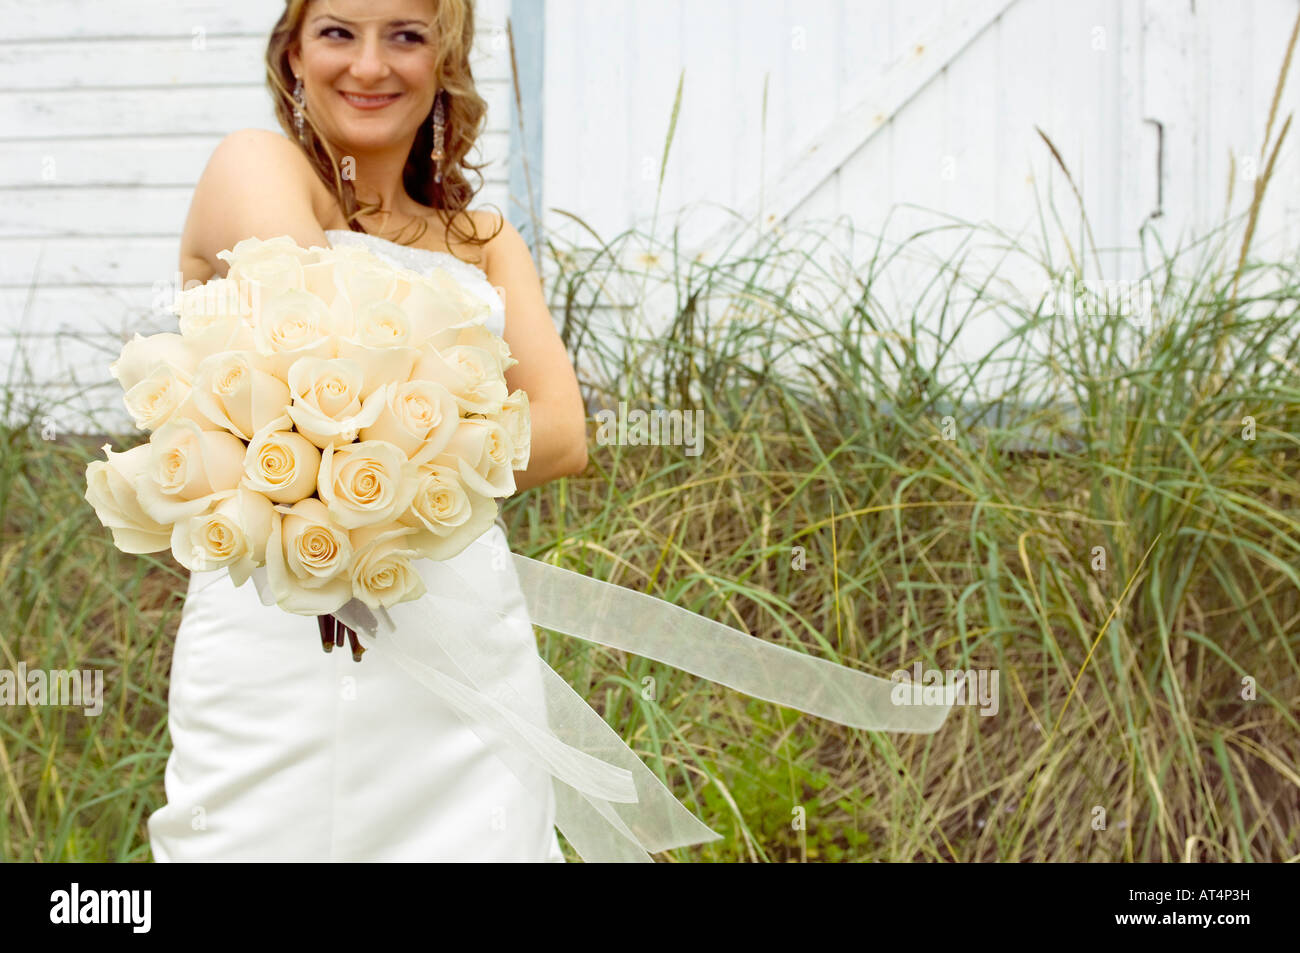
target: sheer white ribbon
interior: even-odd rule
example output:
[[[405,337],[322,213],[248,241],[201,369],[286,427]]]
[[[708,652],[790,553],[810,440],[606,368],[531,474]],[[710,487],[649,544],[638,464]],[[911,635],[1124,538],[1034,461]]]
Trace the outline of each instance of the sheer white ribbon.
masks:
[[[554,792],[557,826],[585,862],[649,862],[651,853],[722,838],[689,811],[589,705],[538,655],[543,700],[539,705],[535,692],[520,690],[501,674],[504,667],[474,634],[502,624],[524,624],[481,587],[485,585],[444,561],[437,573],[424,573],[427,592],[418,599],[374,611],[355,598],[333,614],[355,631],[366,650],[385,653],[447,703],[511,769],[542,804]],[[503,550],[511,557],[504,568],[524,595],[529,622],[543,628],[663,662],[744,693],[852,727],[892,732],[933,733],[944,723],[952,704],[896,705],[891,698],[895,683],[764,641],[654,597]],[[252,573],[260,600],[269,606],[275,603],[263,570]],[[500,551],[484,535],[470,544]],[[540,763],[546,774],[528,768]]]

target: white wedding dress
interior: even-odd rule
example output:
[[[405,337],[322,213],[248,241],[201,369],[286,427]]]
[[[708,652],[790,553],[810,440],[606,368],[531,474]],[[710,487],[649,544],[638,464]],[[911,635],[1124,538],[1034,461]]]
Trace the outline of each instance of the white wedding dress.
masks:
[[[225,570],[192,573],[176,638],[170,681],[168,727],[173,748],[165,770],[166,805],[148,818],[150,841],[155,861],[563,861],[555,828],[555,802],[550,773],[539,764],[524,765],[533,774],[526,784],[445,701],[382,652],[369,651],[356,663],[347,647],[324,653],[315,617],[297,616],[261,602],[252,581],[236,587]],[[504,578],[489,546],[472,545],[447,564],[426,560],[416,562],[427,583],[454,566],[458,586],[472,585],[475,602],[508,615],[473,635],[513,687],[540,703],[543,691],[536,641],[523,596],[513,575]],[[424,272],[444,267],[492,307],[488,327],[499,336],[504,331],[504,307],[482,271],[446,253],[410,248],[362,232],[327,230],[331,244],[359,243],[400,266]],[[500,520],[480,538],[503,553],[507,544]],[[545,804],[530,791],[552,792]]]

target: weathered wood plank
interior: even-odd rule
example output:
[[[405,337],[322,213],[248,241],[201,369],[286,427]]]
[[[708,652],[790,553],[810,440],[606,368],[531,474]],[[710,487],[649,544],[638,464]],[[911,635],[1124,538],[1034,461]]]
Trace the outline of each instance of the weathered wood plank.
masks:
[[[222,135],[64,139],[47,139],[6,143],[0,153],[0,189],[35,186],[194,186]],[[480,155],[505,159],[509,146],[509,132],[489,129],[480,137]],[[504,181],[504,170],[489,169],[492,181]]]

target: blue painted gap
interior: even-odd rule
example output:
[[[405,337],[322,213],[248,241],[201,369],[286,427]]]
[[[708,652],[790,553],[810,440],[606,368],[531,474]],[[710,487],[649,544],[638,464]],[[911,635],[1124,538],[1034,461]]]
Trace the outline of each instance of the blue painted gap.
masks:
[[[542,193],[544,56],[546,5],[545,0],[510,0],[509,16],[513,32],[521,106],[516,106],[512,87],[510,98],[509,194],[505,216],[520,232],[530,246],[536,248],[540,237],[535,233],[533,214],[537,216],[539,226],[544,217],[544,205]],[[523,132],[520,132],[519,108],[522,108]],[[532,181],[531,201],[534,207],[530,209],[529,175]]]

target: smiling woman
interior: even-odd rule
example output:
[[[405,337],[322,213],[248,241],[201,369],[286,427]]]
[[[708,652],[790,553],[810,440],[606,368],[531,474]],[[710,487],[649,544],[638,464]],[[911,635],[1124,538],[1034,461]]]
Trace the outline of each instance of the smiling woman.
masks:
[[[379,4],[342,0],[290,0],[267,45],[267,79],[281,126],[296,137],[322,182],[331,187],[347,227],[362,230],[358,218],[380,218],[368,229],[385,235],[393,225],[421,224],[434,214],[463,241],[480,245],[476,231],[460,232],[456,213],[467,209],[474,192],[465,173],[483,168],[465,159],[485,124],[487,103],[476,91],[469,59],[474,33],[473,5],[465,0],[409,0]],[[351,159],[345,175],[342,159]]]
[[[368,652],[360,665],[344,652],[324,654],[316,621],[262,604],[252,585],[236,587],[225,569],[193,573],[176,638],[169,698],[169,727],[173,748],[166,770],[167,804],[149,819],[151,843],[156,860],[561,860],[549,772],[540,763],[509,764],[494,753],[476,727],[382,651]],[[468,68],[475,12],[470,0],[290,0],[267,45],[267,77],[285,135],[250,129],[231,134],[215,150],[196,188],[182,239],[182,272],[188,281],[226,274],[222,253],[244,239],[288,236],[304,247],[352,241],[418,270],[445,269],[490,306],[488,329],[504,337],[517,363],[507,371],[508,388],[526,392],[532,421],[531,457],[515,475],[519,490],[580,470],[586,463],[584,414],[574,371],[550,317],[530,252],[515,227],[485,211],[471,210],[466,157],[487,111]],[[500,521],[465,551],[447,561],[417,560],[428,593],[447,588],[449,580],[493,615],[491,624],[473,627],[474,645],[491,653],[496,687],[531,705],[543,704],[542,665],[518,581],[498,564],[508,547]]]

